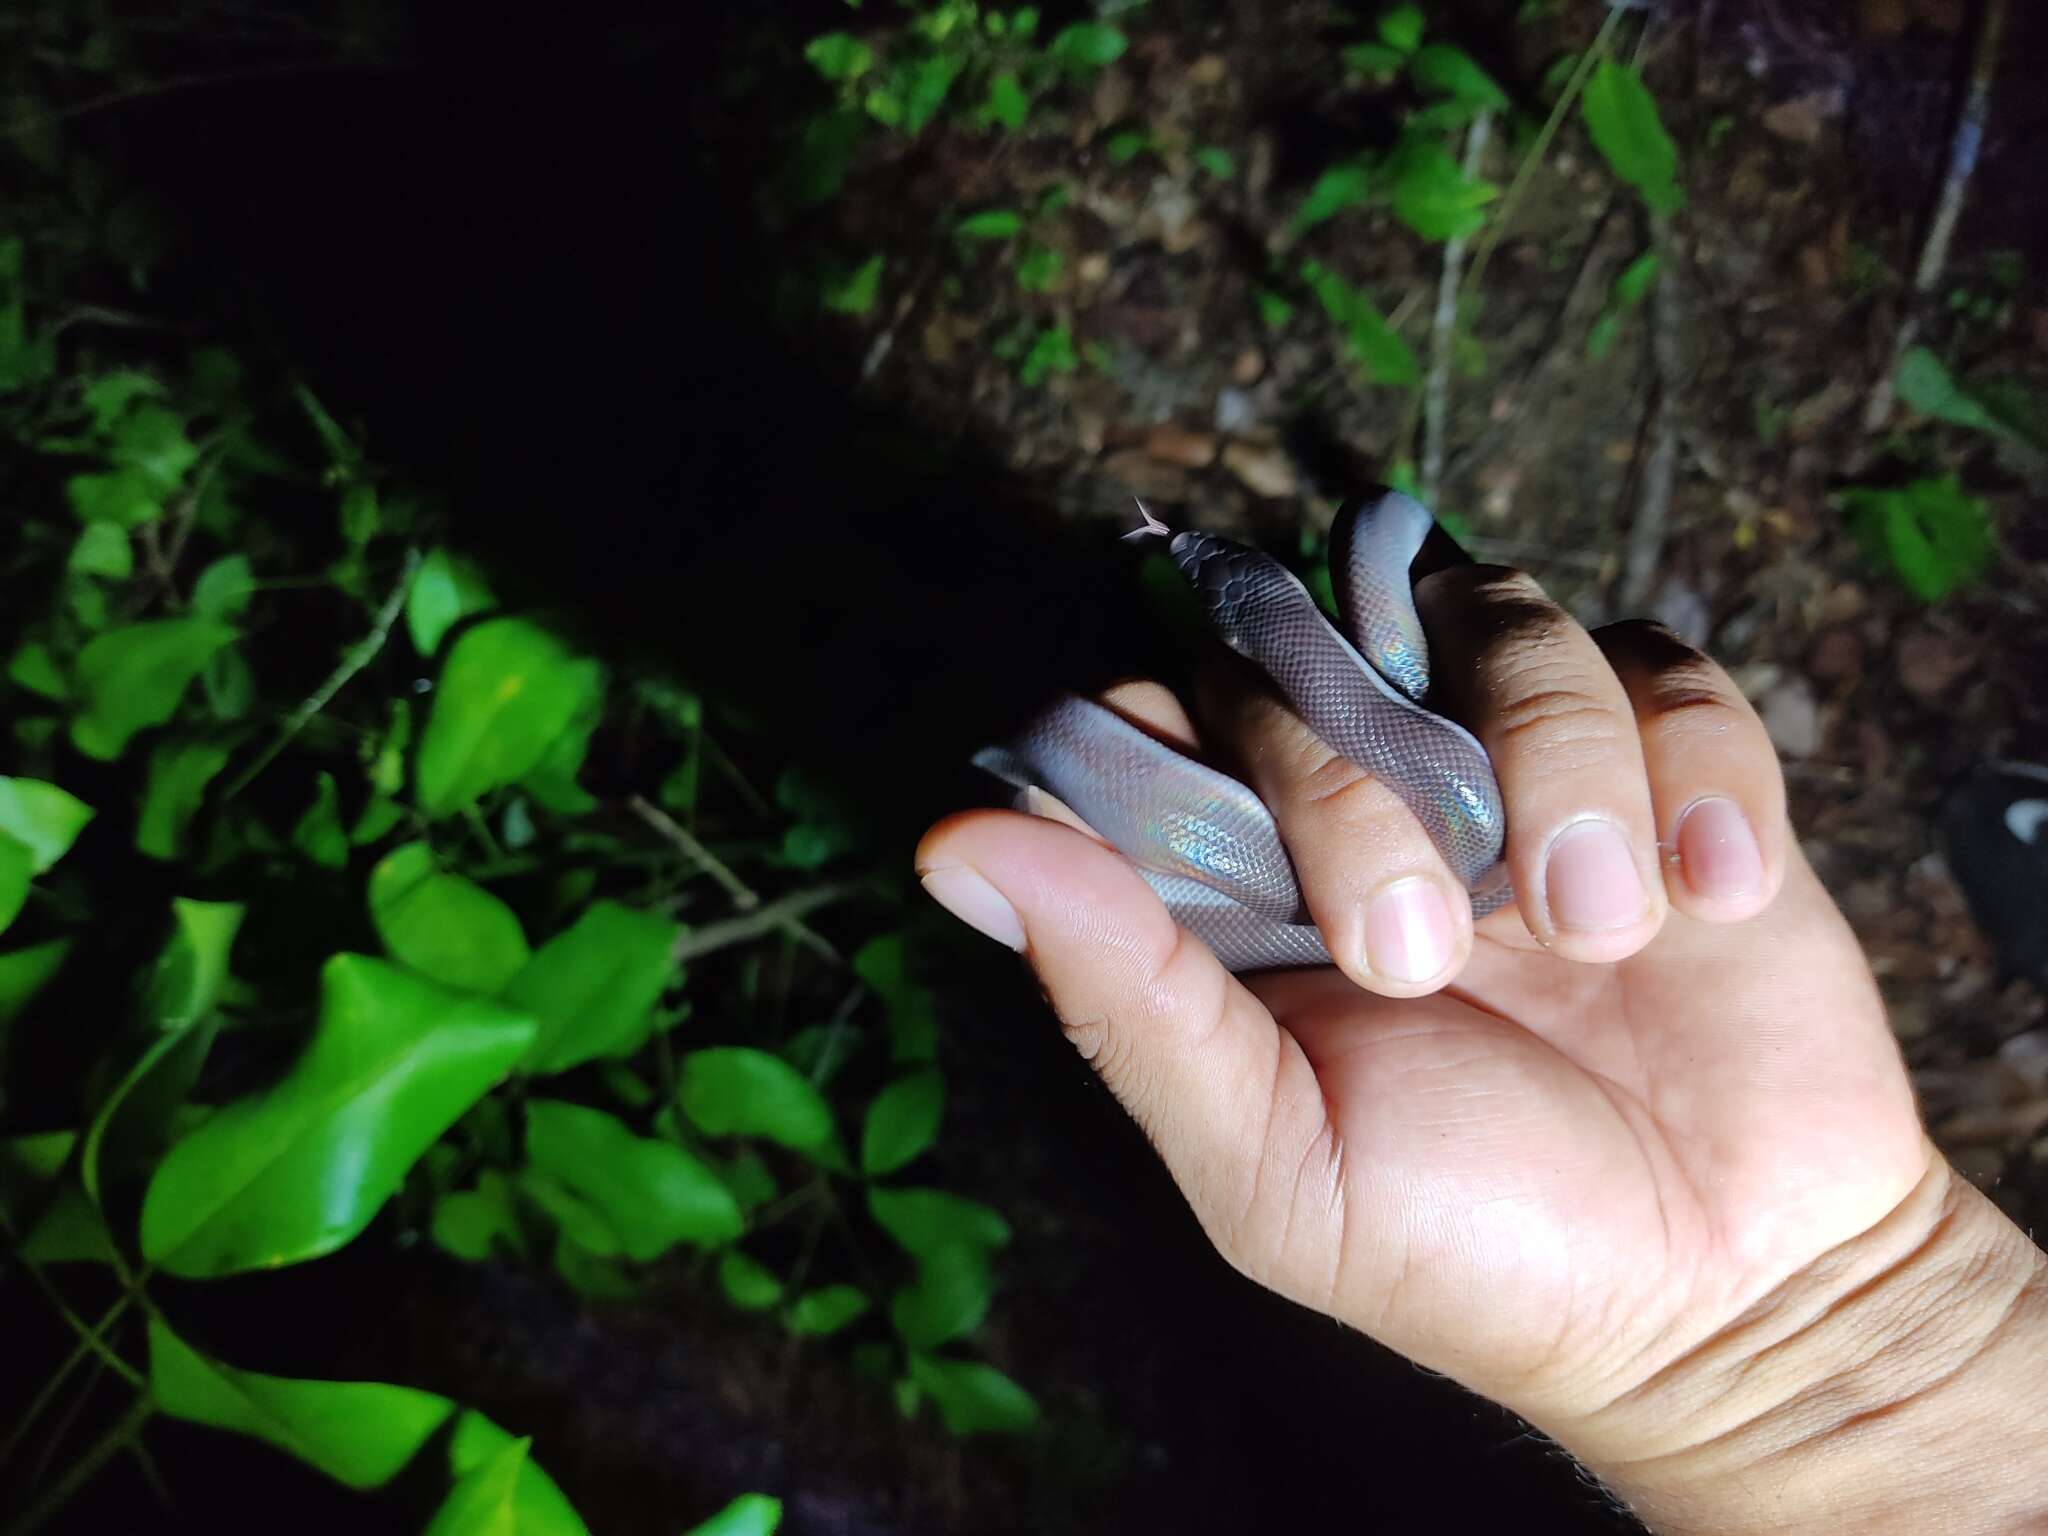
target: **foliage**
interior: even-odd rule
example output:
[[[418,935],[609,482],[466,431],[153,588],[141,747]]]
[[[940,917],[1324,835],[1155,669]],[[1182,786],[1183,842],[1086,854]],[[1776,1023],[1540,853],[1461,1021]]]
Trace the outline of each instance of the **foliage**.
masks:
[[[1850,528],[1868,556],[1888,568],[1922,601],[1934,603],[1970,582],[1989,564],[1996,546],[1989,506],[1980,499],[1964,493],[1955,475],[1921,479],[1896,487],[1862,486],[1843,492],[1839,500],[1848,515]]]
[[[443,539],[430,494],[395,481],[308,388],[282,386],[272,366],[180,338],[68,321],[74,291],[107,292],[76,172],[46,177],[30,211],[55,238],[0,241],[0,413],[20,531],[0,618],[11,754],[0,803],[0,1231],[81,1342],[6,1441],[75,1458],[43,1487],[9,1488],[36,1523],[158,1413],[263,1441],[350,1488],[427,1490],[415,1530],[575,1533],[585,1529],[531,1444],[450,1399],[391,1383],[280,1375],[199,1340],[184,1315],[191,1286],[319,1260],[353,1242],[425,1246],[442,1263],[534,1263],[594,1297],[634,1294],[661,1263],[702,1255],[706,1303],[794,1337],[881,1354],[898,1403],[914,1396],[957,1433],[1028,1428],[1037,1411],[1025,1389],[963,1352],[988,1309],[1007,1226],[987,1208],[929,1186],[945,1100],[945,1050],[934,1005],[887,920],[866,829],[824,783],[790,770],[764,793],[734,763],[746,725],[682,681],[650,670],[615,676],[552,622],[503,608],[486,571]],[[845,101],[873,124],[890,115],[856,92],[893,92],[899,132],[955,99],[931,71],[982,84],[1005,69],[1042,90],[1109,55],[1108,26],[1029,56],[1034,19],[955,5],[921,13],[909,45],[843,34],[814,41],[807,62],[843,102],[802,132],[850,151]],[[84,1395],[132,1399],[101,1447],[67,1447],[75,1415],[43,1411],[97,1362]],[[858,895],[871,940],[849,959],[803,915]],[[1019,372],[1039,379],[1078,365],[1072,332],[1055,324],[1032,333]],[[878,253],[848,273],[826,303],[851,314],[873,306],[885,268]],[[749,1495],[702,1527],[729,1535],[774,1529],[776,1501]],[[1057,282],[1057,251],[1033,246],[1017,260],[1020,287]],[[111,1285],[120,1300],[95,1333],[76,1305]],[[612,741],[653,743],[621,768]],[[939,23],[974,23],[971,47]]]
[[[1676,183],[1677,149],[1663,126],[1656,104],[1636,68],[1602,57],[1584,89],[1582,107],[1588,131],[1616,176],[1635,189],[1654,212],[1671,213],[1683,205],[1683,196]]]

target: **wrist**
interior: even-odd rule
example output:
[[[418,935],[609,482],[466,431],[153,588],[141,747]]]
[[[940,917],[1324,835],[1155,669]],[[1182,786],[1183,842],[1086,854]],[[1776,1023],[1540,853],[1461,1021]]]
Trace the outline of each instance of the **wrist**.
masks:
[[[1558,1438],[1653,1529],[1674,1536],[1812,1532],[2048,1533],[2048,1257],[1937,1156],[1928,1175],[1886,1220],[1795,1276],[1700,1347]]]

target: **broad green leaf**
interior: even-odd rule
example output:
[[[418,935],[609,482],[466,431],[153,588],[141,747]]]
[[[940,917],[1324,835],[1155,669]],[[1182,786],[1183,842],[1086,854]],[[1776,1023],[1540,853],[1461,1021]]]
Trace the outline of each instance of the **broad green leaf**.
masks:
[[[1013,70],[1002,70],[990,77],[986,96],[977,116],[983,124],[996,123],[1013,133],[1021,129],[1028,116],[1030,101]]]
[[[33,873],[43,873],[61,858],[94,815],[94,809],[54,784],[32,779],[0,776],[0,833],[11,837],[29,849]]]
[[[1078,365],[1070,329],[1063,325],[1041,331],[1028,349],[1019,368],[1019,380],[1028,387],[1036,387],[1049,373],[1068,373],[1074,371]]]
[[[1125,34],[1116,27],[1097,22],[1080,22],[1068,26],[1053,37],[1045,52],[1048,58],[1073,73],[1086,73],[1113,63],[1123,55],[1129,45]]]
[[[1035,1399],[1008,1376],[985,1364],[912,1352],[908,1363],[911,1380],[932,1398],[948,1431],[957,1435],[984,1433],[1020,1433],[1034,1427],[1040,1414]]]
[[[529,950],[516,915],[504,903],[467,878],[437,870],[432,849],[423,841],[401,845],[377,864],[369,879],[368,898],[373,923],[391,955],[431,979],[463,990],[492,994],[502,990],[529,962]]]
[[[893,1172],[921,1154],[936,1139],[944,1103],[944,1079],[936,1069],[926,1069],[903,1077],[885,1087],[870,1106],[863,1128],[860,1163],[865,1174],[877,1176]]]
[[[1910,408],[1940,420],[2016,440],[2025,438],[1991,410],[1979,396],[1963,388],[1936,354],[1926,347],[1913,347],[1901,358],[1895,381],[1898,397]]]
[[[144,472],[135,469],[73,475],[66,483],[67,498],[76,516],[87,524],[103,521],[125,528],[133,528],[156,519],[161,513],[164,494]]]
[[[148,1187],[141,1213],[141,1247],[147,1260],[173,1274],[193,1279],[297,1262],[333,1251],[358,1234],[394,1192],[419,1156],[522,1057],[536,1029],[532,1019],[486,999],[459,996],[369,957],[341,954],[323,966],[321,1014],[311,1042],[292,1069],[272,1088],[224,1107],[168,1152]]]
[[[597,807],[597,800],[577,782],[588,754],[591,739],[602,719],[604,707],[603,681],[601,672],[575,715],[544,752],[538,763],[516,781],[535,801],[560,816],[579,816]]]
[[[873,62],[873,51],[870,45],[842,31],[827,34],[814,39],[804,48],[805,57],[825,80],[836,82],[855,79],[867,72]]]
[[[1343,210],[1369,202],[1374,190],[1374,178],[1371,169],[1356,162],[1331,167],[1320,175],[1292,221],[1297,234],[1327,220]]]
[[[1259,288],[1255,294],[1255,302],[1262,324],[1272,329],[1281,329],[1290,323],[1295,313],[1295,306],[1281,294],[1269,288]]]
[[[824,1336],[838,1332],[870,1309],[870,1300],[857,1286],[838,1284],[812,1290],[797,1298],[790,1309],[786,1321],[790,1332],[804,1336]]]
[[[57,939],[0,955],[0,1029],[15,1020],[62,966],[72,946],[71,939]]]
[[[1484,224],[1484,206],[1498,196],[1498,189],[1482,179],[1467,179],[1457,159],[1439,144],[1417,135],[1405,141],[1389,163],[1393,208],[1398,218],[1427,240],[1444,241],[1472,234]]]
[[[716,1170],[743,1211],[752,1211],[774,1199],[780,1191],[773,1175],[759,1156],[750,1149],[744,1149]]]
[[[869,1211],[874,1220],[913,1256],[923,1256],[959,1245],[990,1251],[1008,1243],[1011,1229],[1001,1215],[986,1205],[936,1189],[870,1187],[867,1193]]]
[[[1236,164],[1234,158],[1227,150],[1216,146],[1206,146],[1196,150],[1193,156],[1194,163],[1209,175],[1219,180],[1228,180],[1235,176]]]
[[[829,1141],[835,1129],[831,1108],[807,1079],[780,1057],[746,1047],[716,1047],[689,1052],[682,1060],[678,1098],[684,1114],[705,1136],[759,1136],[799,1150],[815,1150]]]
[[[1964,493],[1954,473],[1937,479],[1926,478],[1895,488],[1856,487],[1839,498],[1849,515],[1851,530],[1872,558],[1889,565],[1914,594],[1927,603],[1938,601],[1982,574],[1996,550],[1989,507],[1983,500]]]
[[[1411,72],[1417,84],[1427,89],[1484,107],[1503,111],[1510,105],[1509,98],[1497,83],[1464,51],[1446,44],[1430,44],[1416,52],[1410,62]]]
[[[1112,164],[1126,165],[1151,148],[1152,141],[1148,132],[1129,130],[1111,135],[1104,146]]]
[[[585,909],[573,925],[544,944],[506,988],[506,1000],[538,1018],[539,1029],[524,1066],[539,1076],[564,1071],[593,1059],[628,1052],[644,1040],[652,1009],[678,972],[672,955],[681,928],[671,920],[602,900]]]
[[[681,1242],[716,1244],[736,1239],[745,1225],[739,1207],[715,1172],[694,1156],[671,1143],[637,1136],[610,1114],[557,1100],[535,1099],[527,1103],[527,1154],[535,1167],[555,1178],[598,1211],[615,1231],[624,1254],[644,1263]]]
[[[510,1180],[499,1170],[487,1168],[479,1174],[475,1189],[446,1193],[436,1201],[430,1221],[430,1232],[436,1244],[456,1257],[475,1262],[488,1258],[496,1244],[523,1259],[528,1249],[518,1220],[515,1194]]]
[[[872,310],[878,293],[879,283],[884,266],[884,255],[878,251],[859,266],[826,283],[820,296],[824,307],[833,312],[854,315],[865,315]]]
[[[1401,50],[1378,43],[1367,42],[1350,45],[1341,50],[1340,59],[1348,70],[1361,75],[1377,78],[1389,76],[1400,70],[1407,60],[1407,54]]]
[[[33,874],[34,855],[28,847],[5,833],[0,833],[0,932],[4,932],[16,918],[26,901]]]
[[[70,727],[73,742],[84,755],[105,760],[118,758],[136,732],[165,722],[176,710],[188,685],[210,658],[235,638],[236,631],[223,623],[198,617],[139,622],[98,636],[81,652],[76,669],[77,692],[83,708]]]
[[[1352,355],[1365,367],[1369,379],[1378,383],[1405,386],[1420,382],[1420,367],[1411,349],[1387,324],[1365,294],[1353,288],[1318,262],[1305,262],[1300,272],[1329,316],[1343,331]]]
[[[528,1456],[520,1465],[514,1501],[518,1522],[514,1529],[522,1536],[588,1536],[587,1527],[550,1477]],[[474,1409],[461,1411],[449,1443],[450,1470],[458,1477],[466,1475],[516,1442],[512,1436]]]
[[[323,771],[316,775],[314,798],[295,826],[291,836],[292,845],[316,865],[337,870],[345,868],[348,861],[350,843],[339,814],[339,790],[332,775]]]
[[[591,1203],[550,1173],[529,1166],[518,1174],[518,1189],[556,1225],[562,1242],[583,1253],[600,1258],[614,1258],[624,1254],[623,1240],[608,1218]]]
[[[64,1173],[77,1137],[69,1130],[14,1137],[0,1142],[0,1213],[12,1226],[18,1238],[12,1249],[23,1259],[38,1264],[83,1262],[112,1263],[117,1257],[102,1217],[75,1180]]]
[[[823,1086],[829,1083],[861,1043],[861,1031],[843,1021],[808,1026],[789,1037],[778,1052],[816,1085]]]
[[[14,684],[43,698],[61,702],[69,697],[69,685],[47,647],[39,642],[26,642],[10,658],[7,675]]]
[[[1391,7],[1380,15],[1377,22],[1377,31],[1382,43],[1406,55],[1412,53],[1419,47],[1426,26],[1422,12],[1415,4],[1403,3]]]
[[[207,787],[227,765],[231,749],[224,743],[188,740],[158,743],[150,753],[142,806],[137,819],[136,846],[143,854],[165,861],[179,858],[187,829],[202,804]]]
[[[352,845],[361,846],[376,843],[405,820],[404,806],[385,796],[379,794],[367,802],[354,827],[350,829],[349,838]]]
[[[528,1529],[519,1519],[517,1496],[519,1478],[526,1465],[531,1443],[529,1437],[514,1440],[481,1461],[461,1477],[425,1529],[425,1536],[519,1536]]]
[[[424,657],[433,655],[450,628],[471,614],[494,607],[496,597],[476,564],[440,546],[427,553],[406,596],[406,621],[415,652]]]
[[[138,399],[162,397],[165,387],[154,377],[132,370],[118,370],[99,376],[82,391],[81,401],[93,417],[93,430],[101,434],[110,433],[117,422]]]
[[[67,569],[71,574],[101,577],[112,580],[126,580],[133,572],[133,549],[128,532],[117,523],[96,520],[87,524],[80,534],[67,561]]]
[[[965,1244],[953,1244],[919,1256],[916,1279],[891,1299],[891,1320],[897,1332],[912,1349],[931,1349],[973,1331],[985,1319],[994,1293],[988,1250]]]
[[[854,972],[883,998],[888,1013],[891,1041],[891,1060],[901,1063],[930,1061],[936,1053],[937,1031],[936,1003],[929,989],[908,977],[904,940],[901,933],[882,935],[864,945],[853,959]],[[1178,592],[1186,589],[1176,578]]]
[[[1677,150],[1662,124],[1655,102],[1635,68],[1604,57],[1583,90],[1582,109],[1590,134],[1617,177],[1637,190],[1654,211],[1672,212],[1682,205],[1683,197],[1675,182]]]
[[[784,1289],[782,1281],[763,1264],[737,1249],[729,1249],[720,1255],[718,1278],[721,1287],[730,1301],[741,1309],[759,1311],[773,1307],[781,1300]]]
[[[157,1320],[150,1324],[150,1387],[158,1407],[170,1416],[244,1434],[269,1443],[352,1488],[379,1487],[397,1474],[447,1419],[455,1406],[439,1395],[390,1384],[285,1378],[238,1370],[200,1355]]]
[[[1612,302],[1619,307],[1629,307],[1641,302],[1655,282],[1659,271],[1660,259],[1657,250],[1651,249],[1640,253],[1615,279],[1611,291]]]
[[[1050,290],[1057,281],[1063,269],[1063,258],[1059,250],[1049,247],[1034,247],[1019,259],[1016,268],[1016,277],[1019,287],[1027,292],[1044,292]]]
[[[896,124],[905,134],[913,136],[922,132],[937,115],[965,63],[964,59],[952,53],[938,53],[912,61],[898,71],[900,115]]]
[[[200,617],[228,621],[241,617],[248,607],[254,592],[254,580],[251,565],[246,555],[234,554],[212,562],[200,574],[194,583],[190,608]]]
[[[536,766],[602,685],[597,664],[574,656],[553,635],[519,618],[485,620],[461,634],[446,659],[419,750],[416,772],[419,808],[433,818],[464,810],[489,791],[517,779]]]
[[[1014,210],[1002,208],[984,210],[963,218],[955,227],[955,234],[963,238],[977,240],[997,240],[1011,238],[1020,233],[1023,227],[1023,217]]]
[[[160,496],[175,491],[198,456],[198,449],[187,436],[183,419],[176,413],[158,404],[144,404],[128,412],[116,425],[112,435],[111,456],[116,465],[140,474]]]
[[[738,1497],[716,1514],[685,1532],[683,1536],[774,1536],[780,1525],[783,1509],[781,1500],[763,1494],[749,1493]]]
[[[204,1017],[216,1007],[229,986],[231,950],[245,914],[244,904],[175,898],[171,901],[172,933],[149,973],[142,997],[147,1027],[158,1033],[184,1028]]]

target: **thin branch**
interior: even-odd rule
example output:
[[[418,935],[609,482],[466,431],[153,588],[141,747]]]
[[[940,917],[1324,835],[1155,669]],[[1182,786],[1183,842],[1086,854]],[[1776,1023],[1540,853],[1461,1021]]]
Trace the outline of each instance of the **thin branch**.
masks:
[[[626,802],[634,814],[720,884],[732,899],[734,905],[743,912],[752,911],[760,905],[759,895],[749,887],[717,856],[688,830],[644,796],[636,793]]]
[[[1897,369],[1917,338],[1928,297],[1940,281],[1955,230],[1982,147],[1992,88],[2008,6],[2006,0],[1986,0],[1965,101],[1955,128],[1935,214],[1926,237],[1904,318],[1896,335],[1888,364],[1869,395],[1862,426],[1867,434],[1880,431],[1891,413]]]
[[[1658,269],[1650,297],[1650,352],[1653,374],[1653,418],[1640,492],[1625,548],[1618,597],[1624,612],[1639,611],[1649,598],[1663,560],[1681,431],[1679,395],[1683,366],[1679,336],[1681,321],[1673,248],[1671,218],[1665,213],[1651,214],[1652,244],[1658,255]]]
[[[1446,420],[1448,413],[1453,357],[1458,324],[1460,284],[1467,247],[1467,236],[1453,237],[1445,247],[1432,335],[1431,363],[1426,385],[1420,479],[1424,504],[1433,509],[1438,506],[1444,469]],[[1493,117],[1490,109],[1481,109],[1469,127],[1462,169],[1467,184],[1477,179],[1491,132]]]
[[[279,735],[264,752],[223,791],[222,802],[233,798],[273,762],[306,724],[324,709],[331,699],[381,651],[403,607],[423,558],[416,547],[407,550],[399,579],[376,615],[370,633],[344,656],[334,672],[289,716]]]
[[[178,77],[119,89],[53,112],[25,115],[0,130],[0,141],[18,137],[43,127],[82,117],[128,103],[200,88],[298,75],[365,70],[389,70],[398,66],[370,60],[311,60],[251,67],[243,69]]]
[[[8,1524],[0,1536],[29,1536],[52,1518],[97,1474],[101,1467],[130,1444],[157,1409],[153,1399],[144,1392],[121,1419],[53,1484],[45,1494]]]
[[[804,927],[801,919],[816,909],[864,892],[865,886],[849,883],[817,887],[795,892],[758,907],[744,915],[684,932],[671,953],[679,964],[731,946],[745,943],[781,929],[837,960],[837,953],[827,942]]]

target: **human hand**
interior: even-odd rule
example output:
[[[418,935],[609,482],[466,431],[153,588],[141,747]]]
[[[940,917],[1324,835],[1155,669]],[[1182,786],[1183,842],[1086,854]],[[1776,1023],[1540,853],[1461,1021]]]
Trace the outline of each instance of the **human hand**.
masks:
[[[1504,793],[1516,904],[1474,925],[1465,894],[1396,797],[1326,748],[1266,692],[1219,680],[1197,696],[1198,727],[1163,688],[1136,684],[1105,701],[1157,734],[1235,766],[1273,811],[1337,968],[1231,978],[1118,854],[1052,815],[970,812],[934,827],[917,852],[928,890],[961,917],[1026,953],[1071,1037],[1151,1137],[1218,1249],[1246,1274],[1517,1410],[1673,1529],[1803,1529],[1798,1499],[1839,1492],[1842,1461],[1778,1494],[1774,1524],[1742,1523],[1727,1502],[1761,1461],[1824,1444],[1811,1395],[1918,1433],[1942,1391],[1979,1397],[2012,1357],[1980,1346],[2048,1326],[2038,1255],[1993,1210],[1955,1182],[1926,1138],[1864,957],[1791,838],[1775,756],[1760,723],[1723,671],[1655,626],[1620,625],[1590,636],[1519,574],[1463,566],[1431,577],[1417,593],[1439,677],[1465,679],[1446,704],[1488,747]],[[1889,1321],[1883,1338],[1910,1339],[1874,1369],[1859,1341]],[[1902,1285],[1941,1318],[1907,1330]],[[1809,1528],[1855,1529],[1834,1502]],[[1878,1498],[1869,1476],[1847,1479],[1857,1497]]]

